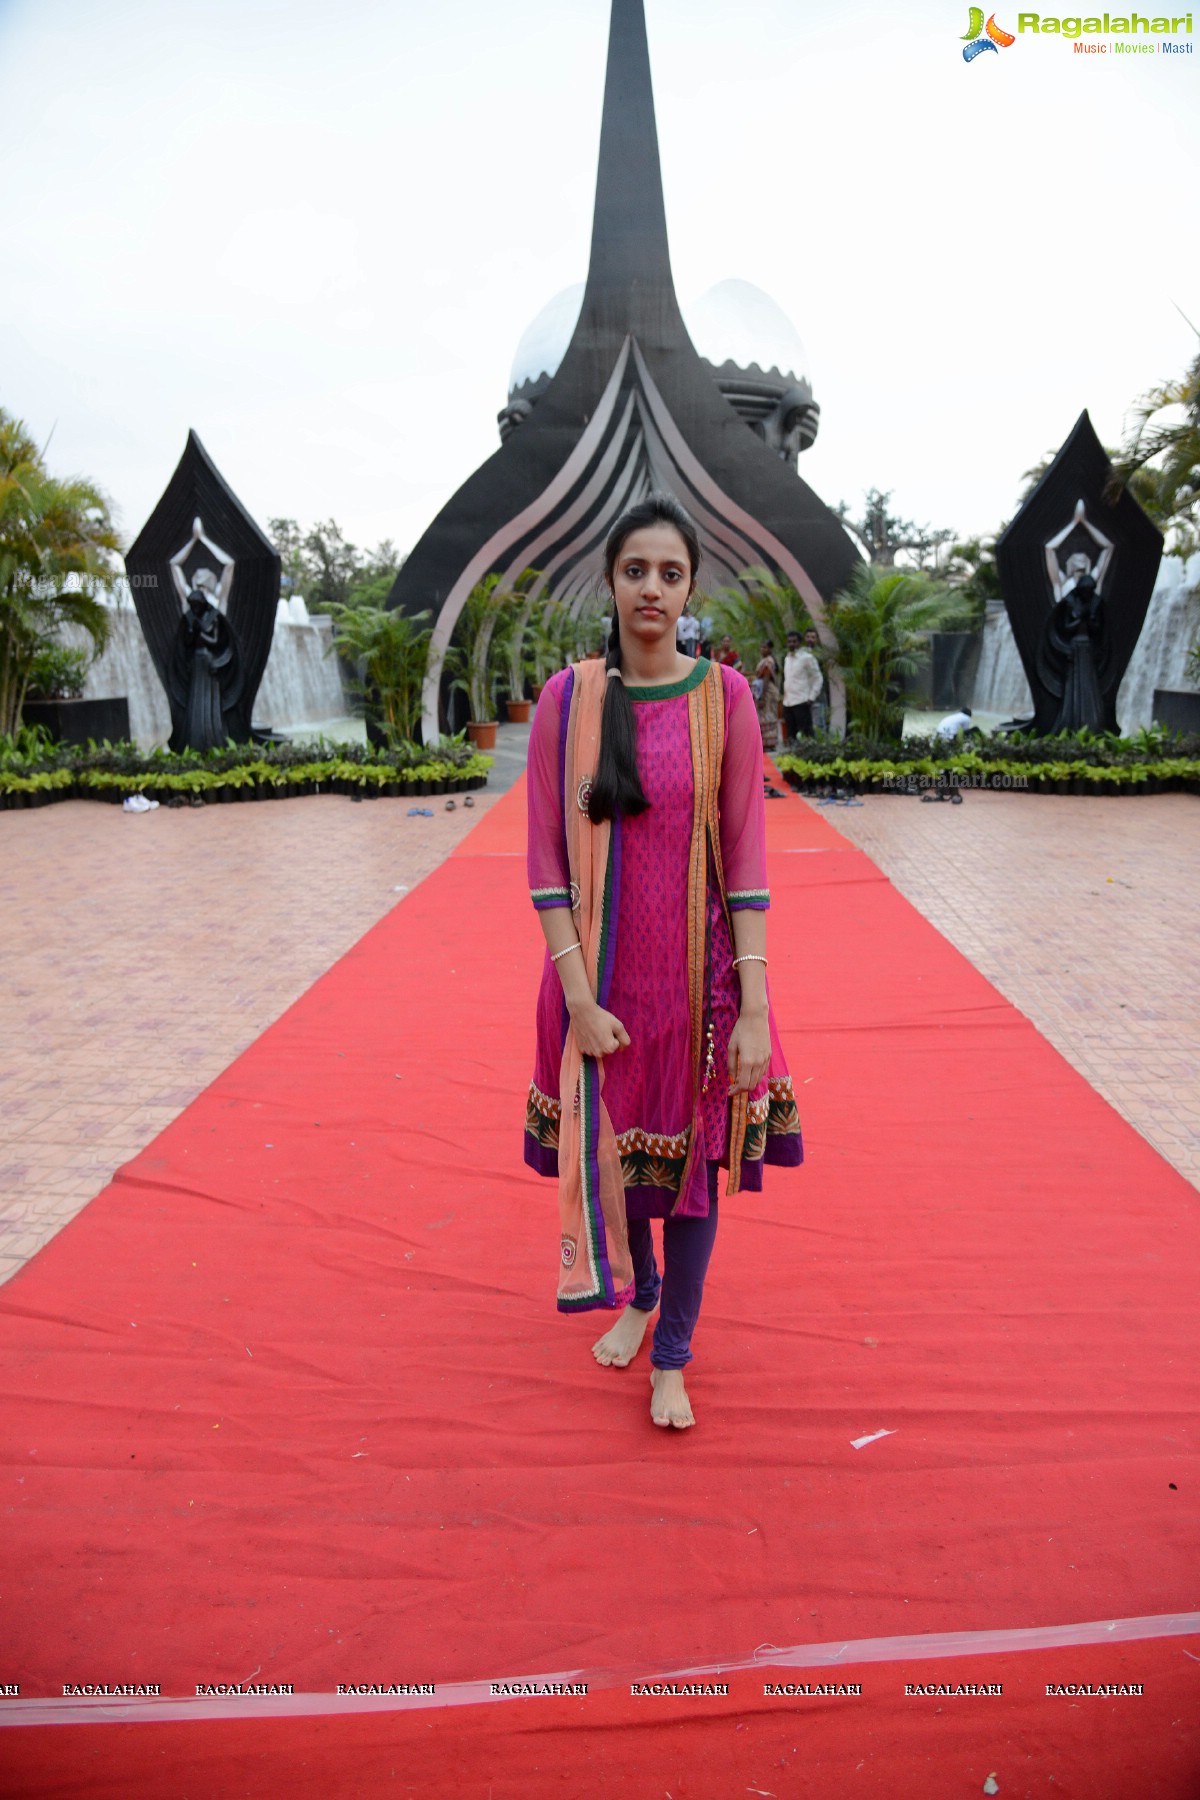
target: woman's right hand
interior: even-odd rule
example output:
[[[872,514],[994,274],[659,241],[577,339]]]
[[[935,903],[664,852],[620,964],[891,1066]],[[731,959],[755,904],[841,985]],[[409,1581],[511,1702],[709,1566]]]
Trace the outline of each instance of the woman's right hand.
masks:
[[[581,1053],[586,1056],[602,1058],[630,1044],[629,1034],[620,1020],[591,1000],[587,1005],[571,1012],[572,1024]]]

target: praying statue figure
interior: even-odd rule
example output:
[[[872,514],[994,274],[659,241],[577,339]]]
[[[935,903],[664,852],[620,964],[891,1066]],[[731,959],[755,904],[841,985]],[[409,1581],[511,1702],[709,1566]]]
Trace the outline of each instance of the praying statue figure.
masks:
[[[1104,679],[1109,656],[1108,616],[1100,590],[1114,546],[1088,519],[1083,499],[1078,501],[1071,522],[1044,546],[1054,603],[1037,651],[1037,672],[1045,687],[1059,702],[1050,733],[1075,732],[1084,728],[1097,732],[1105,729]],[[1080,548],[1069,553],[1064,567],[1059,564],[1058,550],[1082,528],[1100,548],[1094,568],[1090,555]]]
[[[194,519],[191,540],[170,559],[171,573],[183,603],[171,657],[168,686],[173,728],[169,747],[176,752],[189,747],[201,751],[224,746],[227,741],[246,742],[250,740],[249,722],[243,717],[243,659],[237,639],[225,613],[233,580],[234,560],[204,534],[200,518]],[[220,579],[211,567],[201,564],[189,578],[184,566],[197,548],[204,548],[221,566]]]

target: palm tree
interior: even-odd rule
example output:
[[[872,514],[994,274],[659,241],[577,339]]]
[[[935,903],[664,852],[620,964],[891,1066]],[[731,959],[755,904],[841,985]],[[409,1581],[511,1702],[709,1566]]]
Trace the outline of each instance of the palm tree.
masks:
[[[533,668],[532,678],[539,690],[554,672],[566,666],[577,649],[578,623],[567,608],[547,593],[543,593],[541,607],[534,615],[530,643]]]
[[[46,471],[42,452],[23,424],[0,408],[0,736],[13,736],[20,728],[23,703],[38,656],[57,643],[63,626],[77,625],[87,633],[98,656],[108,639],[110,617],[97,592],[113,578],[111,557],[120,547],[106,497],[91,483],[79,478],[59,482]],[[64,585],[67,577],[75,578],[71,588]]]
[[[1143,396],[1134,409],[1134,424],[1128,444],[1115,465],[1116,483],[1128,485],[1139,503],[1160,526],[1171,529],[1171,553],[1186,557],[1200,547],[1200,350],[1180,379],[1159,385]],[[1163,419],[1159,415],[1173,410],[1175,416]]]
[[[334,619],[334,638],[325,655],[334,650],[355,670],[350,685],[365,697],[369,710],[376,713],[389,749],[413,739],[421,708],[421,698],[432,627],[425,623],[432,616],[428,610],[415,614],[387,608],[385,602],[395,577],[385,574],[353,591],[346,603],[327,602],[327,609]]]
[[[928,648],[922,634],[943,627],[962,612],[962,601],[925,575],[863,564],[855,571],[848,586],[832,600],[825,614],[837,641],[836,665],[844,674],[849,731],[875,741],[899,741],[903,723],[903,699],[898,687],[901,678],[915,674]]]
[[[712,613],[715,639],[727,634],[731,637],[744,667],[752,670],[758,663],[761,643],[770,639],[781,659],[789,630],[805,633],[813,624],[808,610],[795,588],[763,567],[753,567],[739,573],[737,587],[724,588],[704,597],[697,610]]]
[[[531,671],[531,639],[536,602],[533,591],[542,576],[540,571],[528,567],[516,578],[510,591],[494,597],[499,619],[491,649],[502,667],[509,697],[513,701],[519,702],[524,698],[526,677]]]
[[[451,668],[465,668],[465,674],[457,674],[451,683],[452,689],[466,692],[469,700],[471,722],[485,723],[495,719],[496,662],[492,653],[492,642],[505,598],[499,591],[500,574],[492,571],[470,591],[459,615],[454,634],[457,641],[448,648],[447,661]]]

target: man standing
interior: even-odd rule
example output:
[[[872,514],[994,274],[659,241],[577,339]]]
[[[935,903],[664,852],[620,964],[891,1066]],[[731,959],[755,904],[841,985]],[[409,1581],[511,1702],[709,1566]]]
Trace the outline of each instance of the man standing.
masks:
[[[813,705],[822,692],[823,676],[815,651],[818,641],[816,631],[807,631],[803,645],[798,631],[792,630],[787,633],[787,651],[784,662],[783,707],[789,743],[802,736],[813,736]]]
[[[685,610],[677,624],[677,647],[679,651],[693,658],[698,656],[701,637],[701,620],[689,610]]]

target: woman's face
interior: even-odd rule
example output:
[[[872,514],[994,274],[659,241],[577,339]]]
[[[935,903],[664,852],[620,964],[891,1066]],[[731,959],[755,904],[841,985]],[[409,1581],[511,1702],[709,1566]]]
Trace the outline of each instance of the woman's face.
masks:
[[[660,523],[636,530],[627,537],[615,561],[612,577],[613,593],[623,639],[653,645],[667,637],[673,645],[677,623],[691,592],[693,580],[687,547],[679,531],[672,525]]]

